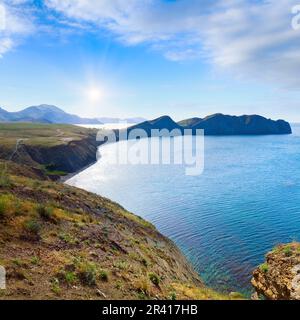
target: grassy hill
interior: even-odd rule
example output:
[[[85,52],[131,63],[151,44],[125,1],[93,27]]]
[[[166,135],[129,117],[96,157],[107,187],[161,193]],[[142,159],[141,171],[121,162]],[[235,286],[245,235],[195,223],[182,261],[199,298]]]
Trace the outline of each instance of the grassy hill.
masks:
[[[3,145],[11,147],[15,146],[17,140],[19,139],[23,141],[23,143],[34,146],[40,146],[51,147],[67,143],[71,141],[77,141],[86,138],[90,134],[95,133],[95,130],[72,125],[52,124],[45,124],[23,123],[0,123],[0,145],[4,146]]]
[[[46,162],[52,162],[58,168],[64,166],[68,169],[82,168],[83,164],[93,160],[97,148],[94,131],[72,126],[27,124],[8,124],[0,126],[0,143],[2,150],[0,164],[0,264],[7,269],[7,290],[0,291],[0,299],[233,299],[241,296],[221,294],[206,287],[174,243],[159,233],[153,225],[109,200],[91,193],[57,182],[51,181],[48,173],[41,169]],[[16,141],[21,138],[26,139],[16,148]],[[10,153],[2,152],[10,149]],[[9,155],[11,160],[6,160]]]
[[[174,244],[158,232],[153,225],[127,211],[116,203],[88,192],[59,183],[39,179],[31,168],[1,161],[1,169],[5,164],[6,170],[0,181],[0,264],[7,269],[7,290],[0,291],[0,299],[176,299],[229,299],[229,295],[223,295],[206,288],[183,256]]]
[[[97,130],[93,129],[89,129],[71,125],[47,124],[12,123],[0,124],[0,158],[6,160],[12,160],[20,164],[24,164],[39,169],[46,169],[51,176],[55,178],[56,173],[73,173],[96,161],[96,153],[98,145],[96,138]]]

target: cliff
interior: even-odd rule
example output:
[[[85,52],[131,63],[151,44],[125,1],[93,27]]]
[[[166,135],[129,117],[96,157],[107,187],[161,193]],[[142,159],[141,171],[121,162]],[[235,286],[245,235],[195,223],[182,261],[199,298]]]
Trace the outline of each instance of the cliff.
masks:
[[[50,175],[55,178],[56,174],[73,173],[91,164],[96,161],[96,154],[98,146],[96,139],[97,130],[92,130],[70,125],[29,124],[2,124],[0,127],[0,158],[6,160],[12,160],[17,163],[26,165],[37,168],[43,169]]]
[[[300,243],[292,243],[285,245],[279,245],[266,255],[266,261],[253,272],[252,284],[255,289],[257,294],[256,298],[263,297],[270,300],[300,300]]]

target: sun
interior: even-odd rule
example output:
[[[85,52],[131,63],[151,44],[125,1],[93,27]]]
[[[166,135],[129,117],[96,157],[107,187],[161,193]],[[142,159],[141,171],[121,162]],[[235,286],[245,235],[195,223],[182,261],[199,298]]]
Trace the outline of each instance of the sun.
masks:
[[[92,86],[88,88],[85,91],[86,98],[90,101],[88,102],[94,103],[99,102],[103,96],[103,92],[101,88],[96,86]]]

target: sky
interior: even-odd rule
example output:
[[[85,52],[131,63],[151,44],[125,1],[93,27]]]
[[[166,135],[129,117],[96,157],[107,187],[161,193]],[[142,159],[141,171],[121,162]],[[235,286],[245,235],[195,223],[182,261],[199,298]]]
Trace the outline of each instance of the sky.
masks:
[[[68,112],[88,117],[126,117],[141,116],[149,119],[168,114],[177,120],[196,116],[200,117],[217,112],[228,114],[259,114],[272,118],[281,118],[294,122],[300,122],[300,0],[114,0],[0,0],[0,106],[9,111],[17,111],[29,106],[44,104],[56,105]]]

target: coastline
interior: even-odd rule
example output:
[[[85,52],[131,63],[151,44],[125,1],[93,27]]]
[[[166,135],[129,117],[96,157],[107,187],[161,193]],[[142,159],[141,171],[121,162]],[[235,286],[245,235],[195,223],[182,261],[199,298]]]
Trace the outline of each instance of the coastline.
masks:
[[[87,165],[80,169],[75,172],[71,173],[69,173],[66,175],[59,178],[57,182],[65,183],[70,179],[74,177],[87,169],[97,163],[97,161],[96,161],[92,162],[93,163]]]

